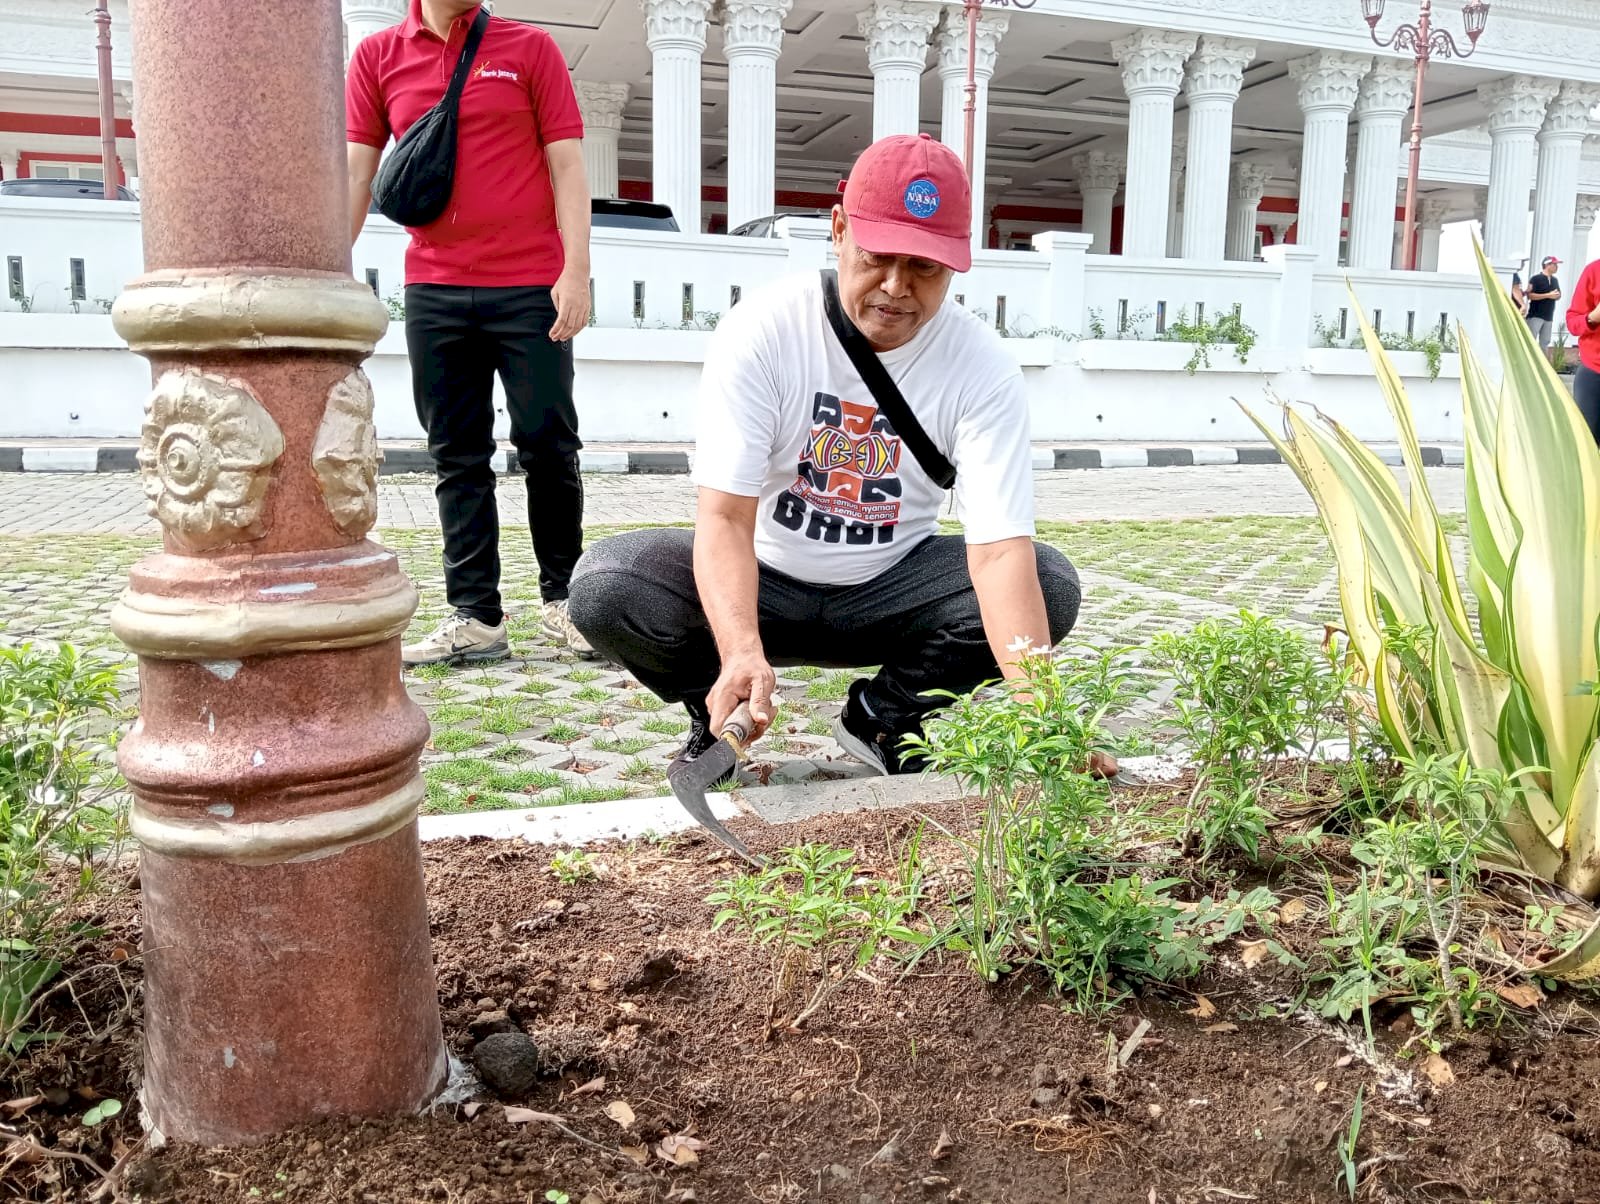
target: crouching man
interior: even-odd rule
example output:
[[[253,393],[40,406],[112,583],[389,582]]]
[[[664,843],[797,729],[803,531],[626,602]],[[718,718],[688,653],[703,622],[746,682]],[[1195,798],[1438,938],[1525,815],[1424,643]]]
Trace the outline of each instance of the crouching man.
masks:
[[[759,728],[769,723],[776,665],[882,666],[875,677],[854,681],[834,734],[848,753],[883,775],[910,771],[899,745],[941,701],[927,691],[966,692],[1002,673],[1014,677],[1023,640],[1039,650],[1067,636],[1081,601],[1077,573],[1061,552],[1035,544],[1029,416],[1021,371],[990,327],[947,299],[953,274],[971,269],[971,195],[961,161],[944,145],[922,135],[887,137],[867,149],[855,165],[831,219],[838,273],[804,274],[752,293],[718,325],[705,363],[698,408],[696,528],[637,531],[598,543],[580,560],[571,585],[571,619],[599,653],[621,664],[661,698],[684,703],[693,723],[681,759],[701,755],[740,701],[748,701]],[[963,537],[936,534],[951,472]]]

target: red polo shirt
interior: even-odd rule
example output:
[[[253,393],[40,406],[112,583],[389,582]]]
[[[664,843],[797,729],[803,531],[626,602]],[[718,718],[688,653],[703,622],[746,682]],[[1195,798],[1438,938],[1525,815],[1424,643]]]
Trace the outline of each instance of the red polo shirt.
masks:
[[[544,147],[552,142],[583,137],[583,125],[569,73],[556,41],[542,29],[491,16],[461,98],[455,187],[447,211],[429,226],[413,229],[406,259],[406,282],[490,287],[554,285],[562,270],[564,257]],[[447,42],[430,32],[421,21],[420,0],[412,0],[406,21],[361,40],[350,62],[346,84],[347,140],[380,148],[397,138],[443,97],[478,8],[453,21]]]
[[[1571,296],[1567,318],[1568,331],[1575,337],[1581,362],[1593,371],[1600,372],[1600,329],[1589,324],[1589,316],[1600,304],[1600,261],[1593,262],[1582,272]]]

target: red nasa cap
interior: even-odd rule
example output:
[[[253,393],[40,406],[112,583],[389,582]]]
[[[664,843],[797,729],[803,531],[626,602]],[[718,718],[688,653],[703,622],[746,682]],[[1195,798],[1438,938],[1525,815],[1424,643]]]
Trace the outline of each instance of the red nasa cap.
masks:
[[[889,136],[872,144],[859,156],[844,187],[843,204],[856,244],[874,254],[930,259],[957,272],[969,272],[972,263],[971,198],[969,183],[961,160],[947,146],[926,134]]]

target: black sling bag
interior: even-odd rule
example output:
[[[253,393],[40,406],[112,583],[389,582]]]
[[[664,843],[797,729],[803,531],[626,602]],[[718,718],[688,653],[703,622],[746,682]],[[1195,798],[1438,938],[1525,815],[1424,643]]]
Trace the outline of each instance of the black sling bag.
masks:
[[[423,227],[438,219],[447,209],[453,190],[456,162],[459,101],[490,16],[481,7],[469,31],[445,96],[412,125],[383,162],[370,189],[381,213],[403,227]]]
[[[919,422],[897,386],[866,338],[844,313],[840,299],[836,271],[823,270],[822,285],[826,315],[835,335],[873,396],[881,412],[886,415],[925,473],[944,490],[952,488],[956,478],[956,470],[934,444]]]

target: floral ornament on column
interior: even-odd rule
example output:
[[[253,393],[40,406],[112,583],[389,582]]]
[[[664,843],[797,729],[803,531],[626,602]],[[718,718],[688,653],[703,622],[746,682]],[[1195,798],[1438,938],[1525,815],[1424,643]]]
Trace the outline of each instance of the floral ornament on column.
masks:
[[[150,514],[157,518],[176,544],[188,552],[203,552],[263,536],[261,522],[272,466],[285,450],[282,433],[246,383],[192,370],[172,370],[161,375],[147,403],[138,460]]]
[[[350,537],[362,537],[372,528],[377,514],[377,475],[382,458],[373,421],[374,398],[369,380],[359,368],[338,382],[330,391],[313,449],[313,466],[324,499],[338,529]]]

